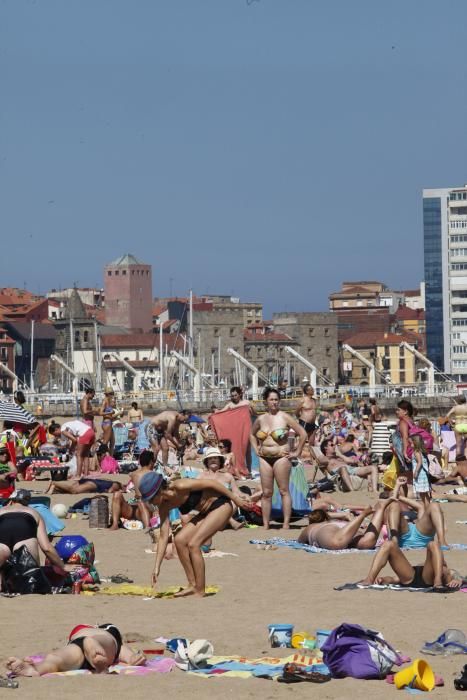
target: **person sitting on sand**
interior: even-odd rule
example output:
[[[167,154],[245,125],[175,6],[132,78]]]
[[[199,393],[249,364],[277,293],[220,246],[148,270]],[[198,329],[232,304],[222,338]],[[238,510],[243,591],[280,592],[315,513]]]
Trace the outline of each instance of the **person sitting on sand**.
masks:
[[[423,565],[412,565],[395,541],[390,540],[384,543],[375,555],[366,578],[361,581],[360,585],[378,585],[396,584],[402,587],[421,589],[434,588],[442,592],[448,589],[457,589],[462,585],[462,581],[455,576],[453,571],[447,568],[439,543],[432,541],[428,543],[426,551],[426,558]],[[380,576],[379,572],[389,563],[396,576]]]
[[[152,584],[156,585],[167,546],[170,532],[169,511],[177,507],[182,515],[194,515],[195,517],[175,534],[174,539],[179,558],[188,580],[188,587],[176,594],[177,597],[190,595],[205,596],[205,568],[201,548],[204,543],[224,528],[232,516],[233,510],[232,502],[240,508],[246,508],[247,501],[231,492],[219,482],[212,479],[179,479],[169,483],[159,473],[151,472],[135,479],[135,486],[143,501],[159,508],[160,524],[160,536],[152,579]]]
[[[336,550],[349,548],[364,549],[374,549],[381,529],[384,523],[384,515],[389,501],[378,501],[374,507],[367,507],[357,516],[353,518],[350,514],[328,513],[323,510],[314,510],[309,517],[310,524],[301,531],[297,542],[325,549]],[[371,513],[373,517],[366,528],[361,528],[364,521]]]
[[[45,493],[50,495],[59,493],[75,495],[85,493],[113,493],[121,490],[122,486],[120,482],[103,479],[93,479],[86,477],[87,478],[82,478],[77,481],[51,482]]]
[[[205,468],[201,473],[199,478],[206,479],[214,479],[222,484],[228,489],[241,498],[241,493],[233,475],[224,471],[225,463],[225,456],[216,448],[209,448],[204,455],[203,462]],[[234,530],[241,529],[243,525],[232,517],[229,520],[230,527]]]
[[[321,454],[314,452],[316,458],[320,469],[325,474],[332,480],[339,476],[343,486],[346,491],[352,491],[353,489],[347,464],[342,457],[338,457],[336,453],[336,448],[333,437],[322,440],[320,447]]]
[[[467,486],[467,461],[457,462],[447,477],[441,478],[436,481],[436,485],[455,484],[462,486]]]
[[[146,659],[142,651],[134,651],[127,645],[123,643],[121,634],[117,627],[111,624],[106,624],[95,626],[83,624],[76,626],[71,632],[66,646],[49,653],[40,662],[30,657],[21,658],[11,657],[7,660],[6,667],[11,675],[16,676],[38,677],[46,674],[79,670],[86,670],[96,673],[106,673],[112,665],[119,663],[131,666],[144,665]]]
[[[120,525],[120,519],[123,518],[129,520],[140,520],[143,524],[144,528],[148,528],[150,521],[150,514],[148,506],[144,503],[131,497],[129,501],[125,500],[122,490],[113,493],[111,504],[112,523],[109,530],[118,530]],[[139,458],[140,469],[133,473],[133,477],[138,474],[141,476],[145,473],[153,471],[155,463],[155,457],[153,452],[149,450],[144,450],[141,454]]]
[[[407,498],[401,495],[401,491],[407,485],[407,479],[403,477],[398,477],[393,493],[393,497],[387,511],[387,526],[390,539],[396,542],[403,548],[424,548],[437,536],[440,546],[448,547],[446,537],[444,516],[439,504],[434,502],[427,504]],[[402,511],[401,504],[405,504],[418,514],[414,522],[408,522]]]
[[[0,570],[12,553],[24,545],[38,564],[40,563],[39,548],[50,561],[50,562],[61,570],[66,571],[65,565],[50,542],[47,533],[44,521],[37,511],[29,506],[31,499],[31,491],[24,489],[19,489],[10,496],[6,506],[0,509]]]

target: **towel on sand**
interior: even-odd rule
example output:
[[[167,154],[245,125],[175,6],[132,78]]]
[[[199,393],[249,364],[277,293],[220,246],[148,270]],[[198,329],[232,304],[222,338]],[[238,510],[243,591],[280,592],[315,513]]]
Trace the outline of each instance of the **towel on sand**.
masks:
[[[329,673],[328,668],[322,663],[322,659],[318,656],[311,657],[300,653],[295,654],[281,658],[272,657],[250,658],[239,656],[214,656],[209,659],[209,665],[203,669],[190,670],[188,673],[197,675],[206,678],[216,676],[246,678],[251,677],[274,678],[282,675],[285,663],[293,663],[300,666],[305,670],[310,671],[318,671],[322,673]]]
[[[82,591],[82,595],[126,595],[143,596],[149,598],[170,598],[174,596],[174,594],[182,590],[182,586],[175,586],[164,590],[156,591],[151,586],[143,586],[132,584],[124,583],[115,585],[102,587],[99,591]],[[213,586],[206,586],[206,595],[213,595],[220,590],[219,586]]]
[[[125,664],[115,664],[109,668],[109,673],[121,675],[134,675],[139,676],[148,675],[154,673],[167,673],[173,670],[175,666],[175,662],[171,657],[147,659],[145,666],[129,666]],[[92,672],[88,670],[73,670],[71,671],[46,674],[43,677],[61,676],[90,675]],[[44,658],[43,654],[29,657],[35,663],[40,662]]]

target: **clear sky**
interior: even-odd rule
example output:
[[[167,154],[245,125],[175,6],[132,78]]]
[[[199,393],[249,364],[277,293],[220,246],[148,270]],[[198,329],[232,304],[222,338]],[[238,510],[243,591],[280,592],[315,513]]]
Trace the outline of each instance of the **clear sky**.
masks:
[[[24,286],[43,293],[52,287],[102,285],[102,266],[127,251],[153,265],[154,295],[185,294],[191,286],[197,292],[225,293],[265,302],[265,311],[327,309],[327,297],[345,279],[378,279],[395,288],[416,287],[423,276],[421,188],[462,185],[467,182],[467,14],[464,0],[93,0],[0,0],[0,214],[3,263],[0,285]]]

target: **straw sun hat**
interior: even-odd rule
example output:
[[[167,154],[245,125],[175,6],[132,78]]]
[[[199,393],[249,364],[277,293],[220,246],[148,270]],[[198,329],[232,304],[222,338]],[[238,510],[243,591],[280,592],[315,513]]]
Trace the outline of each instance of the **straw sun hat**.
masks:
[[[221,462],[222,467],[225,461],[225,457],[222,455],[217,447],[209,447],[204,454],[203,461],[204,465],[207,466],[207,462],[209,458],[215,457],[219,458]]]

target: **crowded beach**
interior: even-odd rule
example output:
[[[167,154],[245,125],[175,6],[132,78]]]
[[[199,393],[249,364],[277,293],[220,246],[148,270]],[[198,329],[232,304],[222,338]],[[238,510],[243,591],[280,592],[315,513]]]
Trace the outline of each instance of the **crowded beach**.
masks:
[[[233,689],[242,677],[257,685],[264,677],[285,684],[328,683],[336,687],[331,697],[344,697],[353,678],[381,679],[372,685],[372,695],[384,697],[405,684],[436,692],[443,678],[450,690],[463,658],[449,653],[467,653],[467,639],[462,642],[463,600],[467,587],[465,511],[467,500],[467,402],[461,394],[445,416],[426,417],[407,399],[396,400],[390,413],[375,400],[351,397],[320,400],[311,384],[305,382],[295,400],[287,399],[283,388],[265,387],[261,402],[250,402],[238,386],[231,388],[230,400],[202,417],[181,409],[146,415],[136,402],[118,398],[109,386],[100,402],[91,387],[81,397],[76,418],[45,420],[30,413],[21,390],[4,408],[0,448],[0,575],[5,627],[2,685],[34,691],[32,678],[41,677],[41,684],[61,673],[61,689],[76,676],[108,675],[108,692],[118,692],[118,675],[134,675],[142,694],[155,683],[168,692],[172,682],[185,691],[196,689],[196,675],[223,676]],[[338,639],[359,635],[342,627],[344,622],[361,625],[360,639],[373,643],[369,630],[378,630],[378,649],[391,648],[391,662],[359,674],[348,665]],[[19,611],[36,624],[18,625]]]

